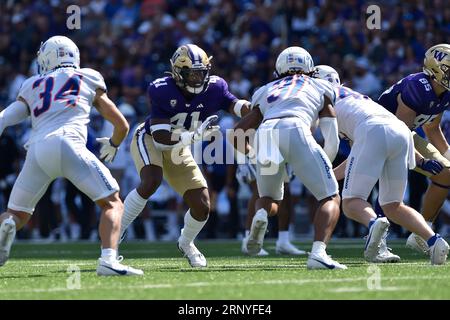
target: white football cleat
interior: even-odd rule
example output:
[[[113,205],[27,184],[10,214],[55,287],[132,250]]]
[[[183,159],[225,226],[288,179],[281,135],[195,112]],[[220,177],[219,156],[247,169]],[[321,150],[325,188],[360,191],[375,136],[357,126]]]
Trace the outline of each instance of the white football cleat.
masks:
[[[278,242],[277,240],[276,247],[276,252],[277,254],[296,255],[305,255],[306,253],[306,251],[301,250],[297,248],[290,242]]]
[[[8,259],[10,254],[10,250],[15,237],[16,231],[16,225],[14,220],[11,216],[1,222],[0,231],[0,266],[2,266],[6,263]]]
[[[314,269],[325,269],[336,270],[340,269],[344,270],[348,267],[344,265],[339,263],[340,262],[334,261],[328,254],[327,256],[326,252],[320,254],[310,253],[307,262],[307,269],[311,270]]]
[[[433,265],[442,265],[446,262],[449,250],[449,246],[447,242],[441,237],[439,236],[436,240],[433,246],[431,246],[429,251],[431,263]]]
[[[419,236],[413,233],[411,233],[411,234],[407,239],[406,243],[406,247],[407,247],[422,254],[429,255],[430,255],[429,248],[427,242]]]
[[[370,262],[375,260],[376,256],[378,255],[381,244],[382,239],[386,236],[390,223],[386,217],[377,218],[370,228],[369,233],[367,237],[364,252],[364,256],[366,260]]]
[[[121,264],[123,257],[119,256],[117,259],[110,261],[99,258],[98,261],[97,271],[97,275],[102,276],[122,276],[143,275],[144,273],[142,270],[133,268],[132,267]]]
[[[206,267],[207,266],[207,262],[205,257],[204,256],[196,247],[192,242],[186,245],[184,244],[179,240],[178,239],[177,245],[178,249],[183,253],[184,257],[186,257],[191,267],[196,268]]]
[[[247,247],[248,237],[244,237],[242,241],[241,250],[244,254],[248,255]],[[267,256],[270,254],[263,248],[261,248],[261,249],[256,256]]]
[[[384,238],[383,238],[380,246],[379,251],[375,258],[371,261],[368,262],[379,263],[395,263],[400,261],[401,259],[399,256],[392,253],[390,248],[387,247],[386,239]]]
[[[247,250],[249,255],[257,255],[260,251],[263,245],[265,234],[267,229],[268,221],[267,213],[264,211],[258,211],[253,218],[250,233],[248,239],[247,246]]]

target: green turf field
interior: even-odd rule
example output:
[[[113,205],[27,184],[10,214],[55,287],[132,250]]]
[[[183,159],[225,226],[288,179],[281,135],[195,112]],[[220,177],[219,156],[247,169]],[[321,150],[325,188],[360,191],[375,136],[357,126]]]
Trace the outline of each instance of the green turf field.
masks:
[[[268,241],[265,245],[271,255],[267,257],[249,257],[241,255],[239,242],[216,242],[198,241],[198,246],[208,259],[208,268],[196,271],[190,267],[186,259],[181,257],[174,243],[127,243],[122,246],[121,254],[125,256],[124,263],[143,269],[146,274],[142,277],[97,277],[95,271],[100,245],[84,243],[52,244],[48,245],[19,243],[14,245],[10,260],[0,270],[0,300],[5,299],[450,299],[450,264],[443,266],[430,266],[428,259],[404,248],[404,241],[391,241],[390,245],[402,258],[402,263],[381,266],[377,269],[362,259],[363,240],[353,241],[334,240],[328,251],[335,258],[348,266],[348,270],[336,271],[320,270],[306,271],[306,257],[276,256],[273,242]],[[67,272],[71,265],[79,269],[80,289],[70,289],[77,286],[77,276]],[[302,249],[310,250],[310,243],[298,243]]]

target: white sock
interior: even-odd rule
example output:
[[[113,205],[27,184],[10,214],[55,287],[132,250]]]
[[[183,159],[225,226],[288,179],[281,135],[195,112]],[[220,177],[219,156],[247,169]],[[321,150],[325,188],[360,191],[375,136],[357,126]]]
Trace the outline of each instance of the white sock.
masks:
[[[250,231],[251,230],[245,230],[245,238],[249,237]]]
[[[312,252],[310,252],[314,254],[318,254],[325,253],[326,255],[326,244],[324,242],[320,241],[314,241],[313,244],[312,248]]]
[[[110,248],[103,249],[102,247],[101,252],[101,258],[106,261],[114,261],[117,257],[117,250]]]
[[[147,200],[141,197],[138,193],[136,189],[133,189],[127,196],[124,202],[124,211],[121,222],[121,235],[143,210],[147,202]]]
[[[181,242],[186,245],[194,241],[194,240],[198,234],[202,229],[206,223],[208,219],[207,219],[203,221],[198,221],[193,218],[190,213],[190,208],[186,213],[184,217],[184,226],[181,232],[180,241]]]
[[[279,231],[278,234],[278,242],[281,243],[288,243],[289,241],[289,231]]]

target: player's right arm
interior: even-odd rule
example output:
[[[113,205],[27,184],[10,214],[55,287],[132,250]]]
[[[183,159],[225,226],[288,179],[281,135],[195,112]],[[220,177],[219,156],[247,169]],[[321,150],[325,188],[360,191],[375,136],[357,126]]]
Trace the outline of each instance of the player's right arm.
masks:
[[[168,150],[174,147],[179,141],[179,139],[174,139],[172,136],[171,124],[169,119],[151,119],[150,126],[151,134],[154,142],[157,149],[162,150]]]
[[[168,119],[151,119],[150,128],[154,143],[156,148],[162,151],[169,150],[175,147],[183,146],[187,146],[196,141],[204,140],[205,139],[221,127],[212,125],[219,117],[216,115],[212,115],[205,119],[200,126],[196,128],[194,132],[188,131],[182,132],[178,137],[172,133],[170,122]]]
[[[322,84],[325,92],[323,96],[324,98],[323,107],[319,114],[319,127],[324,138],[324,145],[323,149],[327,155],[330,161],[333,162],[338,152],[339,148],[339,139],[338,126],[337,122],[336,113],[333,107],[336,99],[335,93],[333,87],[327,82],[323,83]]]
[[[232,143],[233,147],[240,153],[244,154],[248,154],[251,148],[248,140],[249,136],[249,130],[258,128],[264,118],[259,108],[259,105],[255,105],[248,114],[239,121],[234,127],[233,134],[228,136],[228,140]]]
[[[0,113],[0,137],[5,128],[15,125],[23,121],[30,115],[28,106],[26,102],[23,98],[19,96],[16,101],[15,101],[2,111]]]

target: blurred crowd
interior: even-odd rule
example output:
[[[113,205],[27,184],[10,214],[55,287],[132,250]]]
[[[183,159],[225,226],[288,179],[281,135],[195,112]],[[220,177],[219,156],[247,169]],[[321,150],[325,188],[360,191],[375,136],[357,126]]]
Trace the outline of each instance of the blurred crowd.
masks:
[[[375,1],[353,0],[241,0],[78,0],[6,0],[0,2],[0,110],[14,100],[23,81],[36,72],[35,55],[41,42],[54,35],[65,35],[73,39],[80,49],[82,66],[96,69],[104,76],[110,97],[127,117],[132,127],[144,119],[148,112],[146,93],[147,84],[170,70],[169,59],[178,46],[188,43],[196,43],[212,56],[212,72],[228,81],[231,92],[240,98],[249,99],[255,88],[271,79],[277,55],[287,46],[295,45],[302,46],[310,52],[316,65],[329,64],[340,72],[342,82],[356,90],[376,99],[380,93],[407,74],[421,71],[424,52],[434,44],[446,42],[450,39],[450,8],[446,0],[395,0]],[[96,208],[89,200],[66,181],[56,181],[37,207],[38,216],[23,233],[23,237],[49,237],[56,230],[65,237],[59,226],[69,229],[65,235],[74,238],[95,238]],[[204,169],[212,184],[221,179],[225,182],[213,187],[215,193],[213,206],[222,221],[216,221],[217,232],[209,230],[208,236],[237,237],[242,230],[242,216],[249,193],[245,186],[239,185],[234,178],[232,167],[211,166]],[[154,196],[131,237],[144,237],[150,240],[175,238],[178,231],[178,217],[176,213],[185,211],[181,200],[166,184]],[[24,159],[23,143],[29,133],[29,123],[6,130],[0,141],[0,210],[5,208],[10,190]],[[137,177],[126,142],[111,169],[121,185],[123,197],[136,185]],[[93,113],[90,129],[90,149],[97,153],[95,138],[108,133],[112,129]],[[294,182],[292,188],[297,200],[293,205],[297,213],[311,210],[309,196],[299,182]],[[420,210],[420,193],[427,185],[426,179],[413,175],[408,199]],[[376,4],[381,8],[381,29],[367,29],[367,5]],[[80,29],[69,30],[65,22],[70,15],[65,9],[74,3],[81,9]],[[359,236],[365,232],[342,218],[336,232],[340,236]],[[229,127],[233,119],[227,118],[223,123]],[[450,125],[443,124],[448,138]],[[403,230],[397,229],[396,234],[404,237]],[[341,160],[347,149],[342,147]],[[311,228],[305,227],[301,232],[309,232]],[[164,224],[158,221],[160,216],[164,218]],[[311,223],[306,219],[303,224]]]

